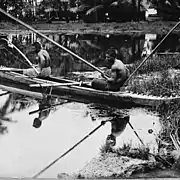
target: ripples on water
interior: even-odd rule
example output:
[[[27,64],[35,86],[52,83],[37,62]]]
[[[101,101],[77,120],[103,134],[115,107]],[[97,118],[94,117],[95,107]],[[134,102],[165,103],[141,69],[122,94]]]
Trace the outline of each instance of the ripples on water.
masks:
[[[7,112],[11,112],[4,116],[16,122],[12,122],[2,121],[4,126],[7,126],[8,132],[0,136],[0,146],[1,144],[0,153],[0,176],[11,177],[31,177],[51,162],[62,154],[100,124],[101,121],[119,117],[124,113],[128,113],[130,116],[130,121],[133,126],[146,145],[148,142],[151,148],[155,148],[156,144],[154,135],[148,133],[148,129],[156,129],[157,133],[160,129],[160,125],[157,116],[148,112],[144,109],[128,109],[124,111],[95,105],[91,104],[89,105],[78,103],[70,102],[57,107],[51,111],[49,115],[43,122],[42,126],[37,129],[32,126],[34,118],[38,116],[38,114],[29,115],[29,112],[38,109],[38,103],[27,98],[18,96],[7,95],[0,98],[2,108],[8,101]],[[41,177],[57,177],[57,173],[72,173],[81,169],[89,161],[100,152],[100,148],[105,142],[108,135],[112,133],[112,124],[108,122],[71,152],[64,157],[44,173],[43,173]],[[139,141],[132,130],[127,124],[125,127],[118,127],[114,123],[116,132],[113,132],[115,134],[117,142],[116,147],[122,146],[125,143],[132,142],[132,146],[139,146]],[[25,105],[19,105],[20,102]]]

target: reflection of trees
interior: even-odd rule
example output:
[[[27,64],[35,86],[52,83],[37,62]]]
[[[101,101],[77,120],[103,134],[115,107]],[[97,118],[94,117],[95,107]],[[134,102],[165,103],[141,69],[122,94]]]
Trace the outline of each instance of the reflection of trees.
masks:
[[[21,95],[15,94],[12,94],[8,95],[8,97],[5,102],[0,109],[0,133],[2,133],[2,134],[7,132],[8,131],[7,126],[6,127],[3,123],[4,121],[13,122],[11,118],[7,117],[7,115],[14,112],[23,110],[27,108],[33,104],[34,102],[30,99],[28,99],[28,98]]]
[[[48,37],[53,39],[58,43],[69,49],[73,52],[96,66],[105,66],[104,61],[104,57],[105,53],[108,48],[113,47],[117,49],[118,53],[118,58],[122,60],[126,64],[135,62],[136,60],[141,59],[141,53],[143,48],[143,44],[145,39],[145,35],[138,36],[126,35],[109,35],[79,34],[68,35],[66,34],[49,34]],[[13,43],[21,50],[25,53],[26,51],[33,42],[37,40],[42,43],[43,47],[47,49],[51,57],[52,61],[52,70],[53,74],[58,76],[61,75],[66,76],[67,72],[72,71],[82,71],[93,70],[92,68],[87,66],[87,65],[58,47],[51,43],[47,40],[33,34],[27,34],[23,35],[19,34],[20,35],[16,34],[11,37]],[[16,51],[4,44],[0,40],[0,65],[5,65],[11,67],[26,68],[30,66],[24,65],[25,61]],[[177,46],[179,45],[178,36],[176,35],[171,35],[171,37],[167,38],[166,42],[161,45],[158,51],[169,51],[173,52],[178,50]],[[27,54],[27,57],[35,64],[35,59],[33,54]],[[159,42],[162,37],[159,36],[155,42],[154,40],[154,45],[157,45],[156,41]],[[4,47],[8,50],[3,49]]]
[[[144,37],[135,38],[131,38],[131,36],[124,35],[122,36],[112,36],[108,37],[99,35],[92,35],[88,34],[80,35],[63,35],[52,34],[48,36],[62,45],[86,60],[93,64],[97,66],[104,66],[104,55],[106,50],[111,46],[117,49],[119,54],[119,58],[123,60],[126,63],[132,62],[140,57],[141,52],[140,42],[140,38]],[[52,64],[54,75],[65,75],[69,71],[82,71],[93,70],[89,67],[86,64],[75,58],[71,55],[67,53],[63,50],[49,42],[45,39],[29,34],[24,35],[16,35],[12,36],[12,41],[24,54],[31,44],[38,39],[42,43],[43,47],[47,49],[50,55],[52,60]],[[7,49],[12,53],[17,56],[17,58],[13,57],[10,53],[4,51],[0,51],[2,61],[4,65],[22,68],[22,67],[27,68],[27,66],[24,66],[25,61],[19,54],[12,49]],[[31,54],[27,54],[27,56],[34,64],[34,56]]]
[[[115,108],[111,108],[111,107],[93,104],[91,104],[87,107],[90,109],[90,114],[92,118],[92,120],[95,120],[101,118],[108,118],[108,120],[109,120],[120,117],[124,116],[126,114],[124,110],[119,109]]]

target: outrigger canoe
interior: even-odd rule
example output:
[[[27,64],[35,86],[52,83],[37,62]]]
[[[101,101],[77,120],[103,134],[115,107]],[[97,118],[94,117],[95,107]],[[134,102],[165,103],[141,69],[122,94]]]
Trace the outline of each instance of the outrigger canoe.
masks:
[[[124,107],[147,106],[157,106],[163,103],[167,103],[172,101],[176,101],[180,99],[180,97],[160,97],[144,95],[130,93],[128,92],[116,92],[96,90],[91,87],[85,83],[80,84],[79,82],[61,78],[53,77],[53,76],[45,78],[31,78],[22,74],[18,72],[14,72],[7,70],[3,70],[5,71],[0,71],[0,89],[14,93],[16,93],[32,97],[36,99],[44,99],[45,95],[49,95],[53,97],[57,97],[73,101],[85,103],[95,103],[107,105],[114,107]]]

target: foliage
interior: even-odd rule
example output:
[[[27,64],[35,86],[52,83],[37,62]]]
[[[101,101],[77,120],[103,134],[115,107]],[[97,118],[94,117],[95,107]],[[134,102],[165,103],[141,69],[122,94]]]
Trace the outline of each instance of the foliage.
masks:
[[[102,145],[100,149],[101,154],[112,152],[117,154],[119,156],[127,156],[132,158],[136,158],[144,160],[148,160],[149,158],[149,153],[150,149],[147,147],[132,148],[132,144],[130,143],[124,143],[122,147],[115,148],[111,148],[113,147],[107,145],[107,144]]]
[[[57,9],[61,7],[62,3],[61,0],[43,0],[40,4],[40,6],[43,6],[45,8],[51,8],[49,7]]]
[[[178,0],[158,0],[157,3],[157,9],[160,16],[165,20],[178,20],[180,15],[180,4]]]
[[[148,74],[152,72],[162,71],[167,70],[170,68],[172,68],[178,65],[179,65],[179,60],[180,56],[178,55],[161,55],[163,56],[159,55],[158,56],[154,55],[156,56],[151,57],[145,61],[145,63],[139,68],[138,73],[138,74],[142,74],[146,73]],[[132,72],[139,66],[142,61],[136,61],[133,65],[129,67],[130,71]]]
[[[144,94],[145,91],[147,95],[164,96],[174,96],[179,95],[179,86],[180,76],[176,75],[176,73],[172,70],[171,72],[170,68],[172,68],[178,65],[179,55],[176,55],[172,56],[159,56],[155,58],[152,58],[149,60],[143,65],[141,67],[138,71],[138,75],[135,76],[130,80],[128,85],[129,85],[126,89],[135,93],[140,93]],[[138,67],[141,62],[137,62],[131,67],[129,67],[131,73]]]

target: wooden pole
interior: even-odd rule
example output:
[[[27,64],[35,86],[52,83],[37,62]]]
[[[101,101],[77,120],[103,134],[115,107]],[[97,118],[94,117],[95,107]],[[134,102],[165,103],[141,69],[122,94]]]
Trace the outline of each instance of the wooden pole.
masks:
[[[12,45],[12,48],[15,48],[23,57],[28,63],[35,71],[38,75],[39,74],[38,70],[37,70],[26,56],[13,44],[11,42],[4,38],[0,38],[6,41],[11,47]]]
[[[0,7],[0,12],[7,16],[15,21],[19,23],[30,30],[34,32],[42,37],[46,39],[55,45],[71,54],[72,55],[85,63],[91,67],[99,72],[103,75],[104,73],[98,68],[87,61],[71,51],[63,46],[59,44],[53,40],[49,38],[35,29],[25,23],[11,15],[2,9]]]
[[[72,147],[64,153],[59,157],[52,162],[47,166],[35,175],[32,177],[34,179],[38,177],[39,176],[48,169],[59,160],[62,158],[76,147],[86,139],[92,135],[94,133],[101,127],[104,125],[105,125],[106,122],[109,122],[107,121],[101,121],[101,124],[98,126],[87,135],[82,139],[78,142]]]
[[[0,66],[0,71],[11,71],[18,72],[22,72],[24,69],[11,68],[1,67]]]
[[[142,140],[137,133],[130,122],[128,120],[128,123],[131,128],[137,137],[140,141],[143,146],[145,146],[145,145]]]
[[[31,84],[28,86],[33,87],[50,87],[65,86],[70,86],[77,85],[81,86],[81,84],[91,84],[88,82],[74,82],[70,83],[52,83],[54,84],[50,83],[52,84],[47,83],[37,84]]]

